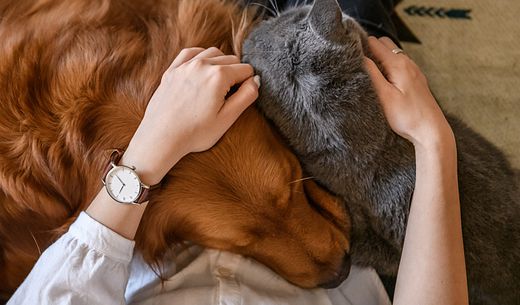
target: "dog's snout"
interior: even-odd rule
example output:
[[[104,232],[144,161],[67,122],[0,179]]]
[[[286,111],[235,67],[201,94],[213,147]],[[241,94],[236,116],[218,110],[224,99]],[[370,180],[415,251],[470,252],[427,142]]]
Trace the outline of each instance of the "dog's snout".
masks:
[[[348,276],[350,272],[351,264],[351,259],[349,254],[345,252],[340,269],[337,272],[335,277],[329,281],[326,282],[319,285],[319,287],[327,289],[330,289],[338,287]]]

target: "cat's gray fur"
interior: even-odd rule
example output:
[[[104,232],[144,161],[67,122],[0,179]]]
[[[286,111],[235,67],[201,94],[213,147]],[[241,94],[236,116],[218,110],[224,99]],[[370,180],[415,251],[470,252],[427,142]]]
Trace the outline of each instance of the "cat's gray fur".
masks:
[[[374,267],[381,274],[396,275],[405,233],[406,222],[415,179],[414,149],[410,143],[395,134],[387,124],[368,75],[363,67],[363,54],[367,54],[366,34],[356,22],[342,14],[335,0],[316,0],[313,6],[303,6],[283,12],[279,17],[266,20],[256,27],[244,43],[243,60],[252,64],[263,80],[257,104],[287,140],[302,162],[307,173],[343,199],[353,219],[352,248],[351,256],[355,264]],[[514,172],[504,155],[493,145],[456,118],[447,116],[457,139],[459,182],[465,252],[471,304],[520,304],[520,195]]]

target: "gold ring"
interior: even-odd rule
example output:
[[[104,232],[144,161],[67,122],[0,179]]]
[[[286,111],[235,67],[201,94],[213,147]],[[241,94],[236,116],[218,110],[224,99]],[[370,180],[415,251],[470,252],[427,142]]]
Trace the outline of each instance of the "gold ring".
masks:
[[[392,49],[392,52],[395,54],[400,54],[405,52],[400,48],[394,48],[396,49]]]

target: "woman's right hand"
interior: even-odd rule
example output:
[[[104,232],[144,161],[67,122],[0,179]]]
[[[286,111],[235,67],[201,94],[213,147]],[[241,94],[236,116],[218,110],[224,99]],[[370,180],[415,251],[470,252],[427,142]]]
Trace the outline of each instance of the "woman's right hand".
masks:
[[[212,147],[230,127],[244,110],[254,102],[258,96],[259,78],[254,76],[253,68],[248,64],[242,64],[237,56],[225,55],[217,48],[191,48],[182,50],[163,75],[161,82],[148,104],[144,117],[120,163],[135,166],[143,181],[148,184],[158,183],[180,158],[189,153],[203,151]],[[238,90],[229,96],[227,96],[232,86],[240,84]]]
[[[384,37],[378,39],[374,37],[369,37],[368,42],[375,59],[382,65],[383,71],[380,71],[372,59],[366,58],[366,67],[374,85],[390,127],[398,134],[412,142],[416,147],[419,145],[424,146],[441,142],[448,138],[453,138],[453,133],[444,115],[430,91],[426,78],[417,65],[407,56],[403,54],[394,54],[392,50],[398,48],[391,39]]]

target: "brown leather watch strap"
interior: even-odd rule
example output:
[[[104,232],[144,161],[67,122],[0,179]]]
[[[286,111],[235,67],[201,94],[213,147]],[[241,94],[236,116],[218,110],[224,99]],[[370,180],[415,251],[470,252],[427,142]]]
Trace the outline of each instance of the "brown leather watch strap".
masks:
[[[114,166],[118,164],[122,157],[124,153],[124,150],[114,149],[111,153],[109,157],[109,161],[103,173],[102,177],[102,181],[105,181],[106,177],[108,173],[113,167]]]
[[[143,187],[142,188],[140,196],[133,202],[140,204],[144,202],[149,201],[149,198],[153,190],[159,188],[160,186],[160,184],[155,184],[157,185],[150,186],[149,188]]]
[[[110,153],[109,161],[105,170],[102,177],[103,182],[105,181],[106,177],[110,171],[113,167],[118,165],[124,153],[124,150],[115,149]],[[140,204],[149,200],[152,191],[160,187],[161,183],[156,184],[151,186],[146,185],[141,182],[141,191],[139,197],[133,203]]]

